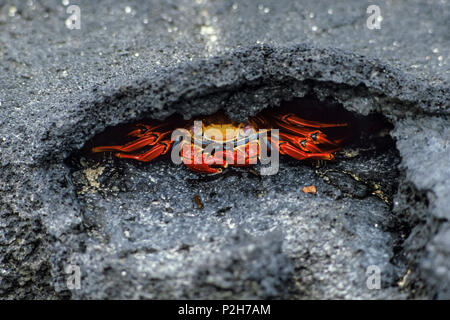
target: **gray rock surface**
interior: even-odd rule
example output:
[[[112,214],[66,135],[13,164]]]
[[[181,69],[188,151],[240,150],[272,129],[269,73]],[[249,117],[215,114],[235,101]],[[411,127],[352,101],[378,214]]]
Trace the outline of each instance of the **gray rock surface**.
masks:
[[[445,1],[380,1],[381,29],[372,31],[366,27],[368,1],[220,1],[102,1],[77,3],[81,10],[81,30],[66,29],[66,1],[0,1],[0,167],[0,298],[260,298],[450,298],[450,228],[449,109],[450,5]],[[148,164],[120,161],[109,156],[93,157],[84,152],[92,138],[109,127],[149,117],[163,119],[176,112],[187,117],[223,110],[232,118],[241,121],[267,107],[279,106],[281,101],[304,97],[326,104],[341,113],[340,104],[360,120],[374,112],[383,115],[394,127],[387,135],[374,136],[363,130],[360,139],[337,155],[337,161],[323,166],[283,159],[278,175],[259,177],[244,169],[235,169],[214,179],[204,178],[163,160]],[[81,289],[68,290],[66,265],[77,265],[81,271]],[[381,290],[371,290],[366,286],[367,268],[373,264],[381,270]],[[317,195],[303,193],[301,187],[315,184]],[[197,207],[193,197],[199,196],[204,208]]]

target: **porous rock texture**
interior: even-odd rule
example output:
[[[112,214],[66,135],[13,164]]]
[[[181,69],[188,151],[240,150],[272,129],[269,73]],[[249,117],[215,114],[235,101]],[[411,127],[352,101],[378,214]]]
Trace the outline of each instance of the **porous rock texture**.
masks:
[[[66,29],[67,1],[32,1],[3,2],[0,7],[0,104],[0,297],[7,299],[36,298],[54,299],[119,298],[279,298],[302,299],[327,298],[343,299],[362,298],[450,298],[450,202],[449,55],[449,25],[450,5],[444,1],[380,2],[382,28],[370,30],[366,27],[368,1],[184,1],[113,1],[69,2],[81,8],[81,29]],[[283,159],[277,175],[259,176],[247,170],[235,169],[214,178],[205,178],[167,161],[143,164],[107,157],[90,157],[84,150],[91,139],[109,127],[149,117],[163,119],[176,112],[186,118],[223,109],[233,120],[244,121],[248,116],[298,97],[350,111],[358,120],[377,112],[389,122],[387,135],[375,137],[367,134],[336,156],[338,161],[322,166]],[[69,264],[81,270],[80,288],[67,287]],[[380,271],[381,289],[367,287],[370,265]],[[302,187],[312,185],[318,190],[316,195],[302,192]]]

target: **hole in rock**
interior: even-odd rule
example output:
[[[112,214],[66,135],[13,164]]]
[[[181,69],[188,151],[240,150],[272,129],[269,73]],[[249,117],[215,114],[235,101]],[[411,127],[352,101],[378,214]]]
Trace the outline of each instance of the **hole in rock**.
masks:
[[[306,160],[300,161],[282,154],[277,174],[264,176],[257,174],[261,164],[250,167],[228,167],[220,174],[212,176],[191,172],[183,165],[174,165],[167,154],[150,162],[115,158],[112,152],[94,153],[90,151],[94,146],[122,144],[126,142],[126,135],[138,123],[150,123],[151,117],[108,128],[87,142],[83,149],[71,155],[67,161],[83,212],[85,227],[96,230],[98,236],[109,242],[127,241],[134,249],[130,253],[164,250],[188,245],[192,247],[201,246],[213,239],[215,243],[226,242],[227,233],[238,227],[253,235],[260,235],[280,228],[284,234],[283,250],[292,260],[295,267],[292,296],[324,298],[328,289],[332,292],[338,278],[352,288],[355,271],[363,278],[368,265],[378,265],[384,274],[381,285],[393,288],[404,273],[404,267],[395,261],[400,235],[390,228],[392,199],[397,189],[399,155],[390,134],[392,126],[381,114],[362,116],[345,110],[342,106],[324,104],[312,96],[283,102],[280,106],[263,111],[284,114],[293,112],[301,118],[327,123],[349,123],[348,128],[329,128],[323,131],[330,136],[352,133],[340,151],[335,152],[333,161]],[[358,290],[363,290],[368,296],[378,294],[364,288],[363,282]],[[168,119],[176,123],[183,118],[175,113]],[[304,187],[315,186],[314,193],[304,192]],[[183,250],[183,254],[189,255],[191,251]],[[314,281],[321,276],[325,281]]]

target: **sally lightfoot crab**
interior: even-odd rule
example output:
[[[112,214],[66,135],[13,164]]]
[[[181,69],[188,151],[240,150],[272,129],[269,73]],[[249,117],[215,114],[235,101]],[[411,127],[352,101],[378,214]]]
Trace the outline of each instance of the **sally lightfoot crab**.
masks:
[[[303,119],[291,113],[283,114],[265,112],[249,118],[247,123],[233,123],[223,112],[201,118],[187,121],[183,120],[137,124],[133,130],[126,135],[135,138],[124,145],[99,146],[92,148],[92,152],[115,152],[115,157],[147,162],[167,153],[171,150],[172,160],[176,163],[183,163],[192,171],[211,174],[218,173],[228,166],[248,166],[256,164],[258,159],[262,162],[267,159],[267,154],[283,154],[299,160],[311,159],[330,160],[334,159],[333,153],[339,150],[345,138],[341,137],[334,139],[329,138],[323,131],[329,128],[346,127],[348,123],[324,123]]]

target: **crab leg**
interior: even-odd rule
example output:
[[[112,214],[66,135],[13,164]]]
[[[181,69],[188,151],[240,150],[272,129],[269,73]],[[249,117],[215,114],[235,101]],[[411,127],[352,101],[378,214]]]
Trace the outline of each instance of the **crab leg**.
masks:
[[[146,146],[151,146],[156,144],[161,138],[170,133],[170,131],[163,133],[155,132],[151,132],[140,138],[136,140],[130,142],[124,145],[102,146],[92,148],[92,152],[96,153],[97,152],[114,151],[127,152],[131,152],[137,150]]]
[[[152,160],[161,155],[165,154],[170,148],[173,143],[174,142],[169,140],[165,140],[158,143],[153,147],[147,151],[143,153],[139,154],[116,153],[115,156],[119,158],[134,159],[140,161],[147,162]]]
[[[311,153],[305,152],[298,148],[294,146],[289,142],[285,141],[277,141],[277,139],[268,138],[273,146],[283,155],[288,155],[298,160],[311,159],[326,160],[330,160],[335,159],[331,152],[327,152]]]
[[[306,128],[299,127],[295,127],[280,121],[276,121],[276,124],[280,127],[297,134],[308,139],[310,141],[315,144],[327,144],[336,145],[334,142],[328,139],[327,138],[326,134],[318,130],[313,130]]]
[[[141,137],[146,136],[150,134],[154,134],[153,130],[154,131],[159,128],[161,128],[168,125],[165,123],[161,123],[161,124],[153,126],[151,126],[144,124],[138,124],[135,126],[139,128],[128,133],[127,136]]]
[[[330,160],[334,159],[334,157],[331,153],[327,152],[317,153],[308,153],[301,150],[297,148],[288,142],[286,142],[279,145],[279,150],[281,154],[286,154],[298,160],[311,159],[326,160]]]
[[[302,150],[306,152],[315,152],[320,153],[322,150],[313,143],[310,139],[302,137],[295,136],[293,135],[280,132],[278,137],[282,140],[286,140],[290,142],[294,145],[298,147]]]
[[[249,123],[251,123],[254,127],[262,129],[264,128],[267,129],[270,127],[270,123],[266,118],[261,115],[255,115],[257,116],[249,117]]]
[[[286,114],[284,115],[275,115],[274,117],[279,120],[286,123],[297,126],[320,128],[340,127],[347,126],[347,123],[338,123],[333,124],[317,122],[317,121],[306,120],[298,117],[293,114]]]

